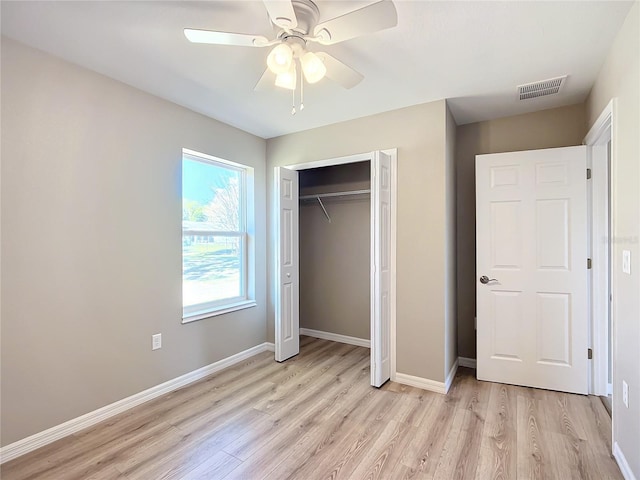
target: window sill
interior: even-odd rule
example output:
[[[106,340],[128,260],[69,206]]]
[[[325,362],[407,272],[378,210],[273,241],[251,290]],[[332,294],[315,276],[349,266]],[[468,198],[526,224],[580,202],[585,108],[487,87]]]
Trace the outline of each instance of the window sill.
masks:
[[[184,316],[181,323],[184,324],[208,318],[257,306],[257,304],[253,299],[244,301],[224,306],[209,310],[191,313]]]

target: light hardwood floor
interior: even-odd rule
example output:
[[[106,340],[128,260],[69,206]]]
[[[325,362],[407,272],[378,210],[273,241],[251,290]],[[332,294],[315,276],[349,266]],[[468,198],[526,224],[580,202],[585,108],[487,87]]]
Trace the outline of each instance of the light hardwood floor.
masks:
[[[66,438],[3,465],[0,471],[2,480],[33,479],[151,480],[162,479],[374,479],[619,479],[623,478],[610,454],[610,421],[600,399],[476,381],[473,370],[460,368],[449,394],[445,396],[389,382],[379,390],[369,386],[369,349],[302,337],[300,355],[281,364],[274,362],[272,353],[266,352],[191,385],[140,406],[82,432]]]

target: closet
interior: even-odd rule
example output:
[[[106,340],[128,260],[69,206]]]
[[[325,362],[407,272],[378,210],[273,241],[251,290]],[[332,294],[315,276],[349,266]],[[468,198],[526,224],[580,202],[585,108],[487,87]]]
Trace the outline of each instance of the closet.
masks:
[[[299,308],[300,328],[319,332],[365,340],[370,340],[371,316],[371,200],[370,191],[371,185],[370,160],[354,163],[309,169],[299,171],[299,253],[300,297]]]

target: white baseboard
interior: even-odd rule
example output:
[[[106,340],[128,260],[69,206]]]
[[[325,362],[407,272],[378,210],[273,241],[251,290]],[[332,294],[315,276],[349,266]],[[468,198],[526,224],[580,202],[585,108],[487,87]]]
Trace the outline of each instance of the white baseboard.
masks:
[[[327,332],[304,328],[300,328],[299,331],[300,334],[316,338],[333,341],[337,342],[342,343],[370,348],[370,340],[338,334]]]
[[[456,360],[450,370],[444,382],[440,382],[424,378],[397,372],[392,376],[392,380],[398,383],[442,394],[446,394],[453,383],[458,366],[458,361]]]
[[[459,363],[458,359],[456,359],[449,372],[445,380],[445,394],[448,392],[452,384],[459,365]]]
[[[476,359],[464,357],[458,357],[458,363],[460,367],[465,367],[475,369],[477,368],[477,363]]]
[[[613,453],[614,456],[625,480],[636,480],[636,477],[632,471],[624,455],[617,442],[614,442]]]
[[[264,351],[274,351],[274,344],[266,342],[248,349],[148,389],[73,419],[0,448],[0,464],[1,464],[84,429],[155,398],[194,382]]]
[[[422,389],[438,393],[445,394],[446,392],[445,383],[406,374],[400,373],[399,372],[395,374],[395,381],[398,383],[411,386]]]

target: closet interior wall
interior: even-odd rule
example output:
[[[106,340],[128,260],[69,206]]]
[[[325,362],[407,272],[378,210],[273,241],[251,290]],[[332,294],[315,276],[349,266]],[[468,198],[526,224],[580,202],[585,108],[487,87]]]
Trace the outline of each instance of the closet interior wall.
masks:
[[[323,197],[322,201],[330,218],[329,222],[317,199],[301,200],[299,213],[300,293],[300,327],[370,340],[370,194],[350,196]],[[316,194],[370,189],[370,161],[347,164],[299,171],[300,196]]]

